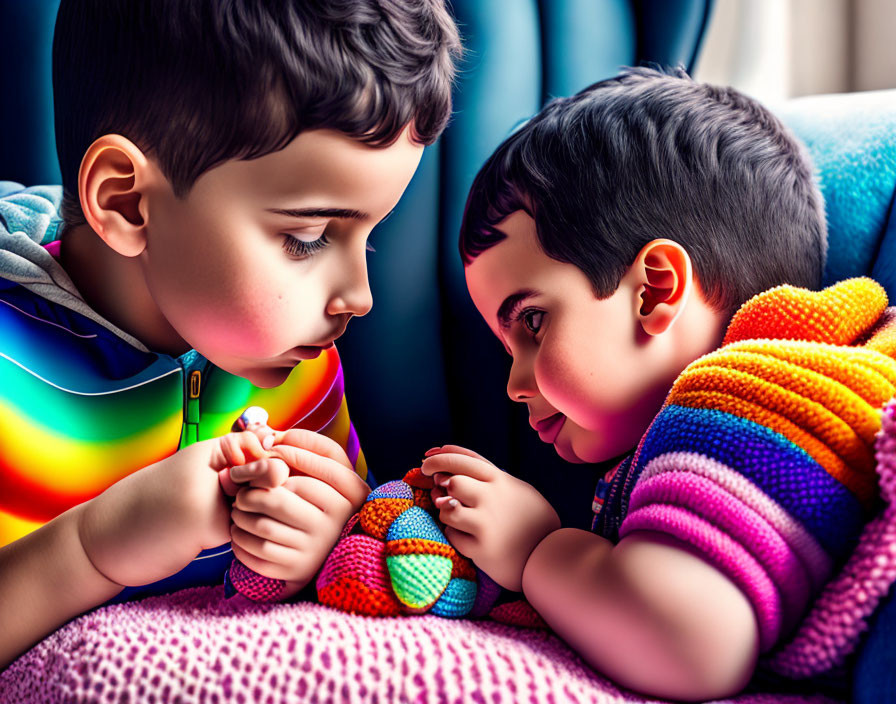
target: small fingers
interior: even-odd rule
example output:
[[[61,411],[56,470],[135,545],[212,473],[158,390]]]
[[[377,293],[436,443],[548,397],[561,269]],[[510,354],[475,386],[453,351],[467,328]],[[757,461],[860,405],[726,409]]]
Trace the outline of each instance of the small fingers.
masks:
[[[453,508],[461,505],[460,501],[452,496],[444,495],[439,497],[433,498],[433,504],[435,508],[440,510],[443,508]]]
[[[265,515],[290,527],[307,532],[313,532],[320,522],[321,510],[283,486],[272,489],[245,487],[241,488],[237,494],[233,504],[233,508],[249,513],[253,513]]]
[[[275,433],[275,440],[277,445],[287,445],[301,448],[310,452],[333,460],[354,472],[352,465],[348,458],[344,449],[333,439],[323,434],[303,429],[293,428],[286,431]]]
[[[295,561],[295,548],[279,544],[252,534],[234,524],[231,528],[231,542],[259,559],[278,564],[285,565]]]
[[[447,496],[447,492],[440,486],[435,486],[430,491],[430,495],[433,501],[434,501],[438,498]]]
[[[439,472],[433,476],[434,480],[437,486],[441,487],[447,496],[457,499],[466,506],[471,507],[479,506],[481,493],[486,487],[485,483],[479,480],[463,475],[452,475]]]
[[[267,426],[263,426],[253,430],[259,436],[262,447],[266,450],[270,450],[273,446],[275,442],[275,431]]]
[[[265,451],[258,433],[251,431],[238,431],[219,437],[211,457],[210,466],[216,470],[235,465],[240,465],[265,456]]]
[[[440,446],[432,448],[426,452],[424,456],[427,457],[445,453],[452,453],[464,455],[478,459],[488,463],[493,464],[486,458],[472,450],[457,445],[447,444],[449,445]]]
[[[489,481],[499,470],[493,465],[485,460],[467,455],[455,453],[444,453],[428,456],[421,465],[421,471],[426,475],[431,476],[438,472],[443,472],[454,475],[464,475],[482,481]]]
[[[275,457],[271,457],[253,461],[247,464],[232,467],[230,471],[230,478],[236,484],[246,483],[255,488],[274,488],[282,485],[289,476],[289,467],[283,460]]]
[[[348,500],[352,506],[360,506],[366,498],[370,491],[369,486],[354,471],[328,456],[323,456],[314,452],[287,444],[277,444],[271,451],[271,455],[281,457],[289,466],[294,468],[303,474],[313,477],[329,485]]]
[[[230,468],[226,468],[224,469],[218,470],[219,483],[223,492],[228,496],[235,497],[240,489],[240,485],[236,484],[230,477]]]
[[[253,536],[258,539],[297,550],[302,544],[307,534],[303,531],[299,530],[265,515],[247,512],[235,508],[231,513],[233,524],[242,530],[245,534]],[[276,561],[273,556],[268,556],[243,544],[243,548],[259,557]]]
[[[325,513],[333,513],[344,512],[348,507],[347,499],[332,487],[324,482],[310,476],[297,475],[288,478],[283,486],[316,508]]]
[[[480,528],[480,522],[478,512],[474,509],[461,504],[455,505],[450,505],[450,499],[446,501],[447,505],[439,511],[439,520],[447,526],[459,531],[473,535],[478,535]]]

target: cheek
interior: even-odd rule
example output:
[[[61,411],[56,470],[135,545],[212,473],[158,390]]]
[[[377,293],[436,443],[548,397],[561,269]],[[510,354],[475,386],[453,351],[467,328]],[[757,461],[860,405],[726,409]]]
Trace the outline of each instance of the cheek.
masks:
[[[538,390],[549,404],[566,415],[575,418],[580,417],[588,404],[587,389],[593,385],[594,371],[583,357],[581,349],[576,350],[572,345],[549,343],[541,346],[534,365],[534,373]]]
[[[305,299],[301,277],[275,263],[272,267],[247,254],[240,262],[219,254],[199,259],[190,272],[182,264],[170,271],[158,286],[160,296],[165,299],[164,312],[169,321],[187,342],[207,356],[218,355],[258,358],[273,357],[301,343],[303,319],[307,317],[301,303]]]
[[[324,333],[324,303],[318,291],[313,275],[306,278],[292,272],[285,280],[268,275],[263,282],[247,282],[242,286],[228,287],[217,300],[210,300],[207,308],[210,321],[215,344],[225,353],[252,358],[266,358],[280,355],[296,346],[313,343]]]
[[[620,345],[611,346],[606,336],[570,334],[543,345],[535,362],[535,374],[539,390],[548,402],[584,428],[592,430],[605,429],[609,419],[626,414],[639,400],[644,391],[642,380],[633,361],[633,351],[624,351]]]
[[[196,324],[202,326],[201,332],[208,343],[212,344],[217,348],[237,356],[249,356],[266,357],[284,351],[277,343],[278,332],[276,307],[268,305],[267,299],[242,294],[238,291],[228,290],[218,297],[209,300],[196,317]]]

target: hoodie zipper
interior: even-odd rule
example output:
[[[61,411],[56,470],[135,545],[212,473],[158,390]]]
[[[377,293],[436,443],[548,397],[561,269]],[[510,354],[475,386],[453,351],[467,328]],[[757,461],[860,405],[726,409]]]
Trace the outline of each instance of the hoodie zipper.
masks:
[[[182,448],[192,444],[198,441],[198,434],[200,419],[200,397],[209,365],[208,361],[193,350],[177,359],[184,370],[184,416],[180,446]]]

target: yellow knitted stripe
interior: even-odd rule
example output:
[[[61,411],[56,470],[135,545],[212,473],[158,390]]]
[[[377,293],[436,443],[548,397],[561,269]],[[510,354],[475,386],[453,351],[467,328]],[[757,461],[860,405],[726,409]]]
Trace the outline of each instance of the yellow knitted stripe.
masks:
[[[679,376],[666,403],[725,411],[768,427],[802,448],[833,476],[854,493],[867,508],[878,494],[873,451],[882,405],[896,394],[896,309],[888,309],[885,289],[869,278],[845,280],[817,293],[787,285],[771,289],[745,303],[730,322],[722,348],[695,361]]]
[[[896,393],[896,361],[870,349],[837,347],[808,342],[751,340],[732,344],[722,350],[759,354],[775,358],[813,370],[849,388],[873,407],[878,408]]]
[[[721,410],[762,425],[782,435],[805,451],[832,476],[853,492],[865,508],[870,508],[877,491],[873,464],[862,466],[850,466],[824,443],[805,430],[778,413],[756,404],[720,391],[700,391],[681,391],[668,401],[677,405],[693,408]]]
[[[879,409],[893,395],[880,385],[870,386],[861,376],[850,374],[848,361],[839,358],[834,354],[827,355],[828,362],[839,367],[843,383],[823,373],[771,356],[723,348],[690,366],[682,376],[700,374],[702,378],[713,379],[717,373],[725,378],[727,384],[739,384],[720,388],[736,394],[736,390],[742,386],[753,389],[761,387],[761,393],[771,395],[762,401],[751,399],[790,418],[831,445],[833,450],[849,461],[851,457],[850,447],[855,444],[857,434],[868,455],[880,425]],[[808,417],[809,424],[801,423],[787,410],[795,404],[806,404],[807,408],[822,406]],[[849,348],[827,348],[828,353],[840,349],[849,352]],[[842,428],[844,424],[854,432],[844,433]],[[789,391],[787,395],[778,394],[778,389]]]
[[[703,366],[695,369],[687,369],[678,380],[668,401],[675,404],[677,392],[716,391],[733,401],[727,405],[717,398],[716,409],[740,415],[735,408],[741,399],[783,416],[823,444],[842,461],[835,463],[824,461],[826,453],[811,452],[809,447],[804,447],[829,473],[858,494],[864,497],[863,481],[855,482],[851,479],[857,472],[860,476],[873,470],[873,456],[870,446],[856,434],[856,429],[836,414],[819,403],[787,389],[736,369]],[[855,426],[863,426],[867,434],[868,422],[856,409],[867,409],[872,416],[871,421],[873,425],[875,411],[849,390],[841,386],[844,394],[852,397],[855,408],[845,412],[847,416],[856,416]],[[805,446],[805,436],[795,437],[775,428],[798,446]],[[832,401],[842,408],[843,402],[834,395]],[[748,418],[763,424],[762,417]],[[872,424],[871,443],[875,431]],[[830,395],[819,394],[820,399]]]
[[[864,346],[870,350],[875,350],[889,357],[896,357],[896,308],[891,307],[887,309],[882,319]]]
[[[869,278],[858,278],[842,281],[816,293],[788,285],[776,287],[756,296],[742,305],[729,326],[723,345],[746,339],[799,339],[838,345],[850,345],[874,325],[887,306],[886,292],[881,285]]]

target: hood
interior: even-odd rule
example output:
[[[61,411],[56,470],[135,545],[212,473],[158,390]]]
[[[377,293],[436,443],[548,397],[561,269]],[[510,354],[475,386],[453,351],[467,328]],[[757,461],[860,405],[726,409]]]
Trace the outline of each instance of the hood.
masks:
[[[45,247],[60,238],[62,227],[59,211],[63,189],[59,186],[37,186],[26,188],[19,183],[0,181],[0,278],[14,282],[45,299],[62,305],[95,321],[141,351],[149,351],[140,341],[118,328],[94,311],[84,300],[68,275]]]

